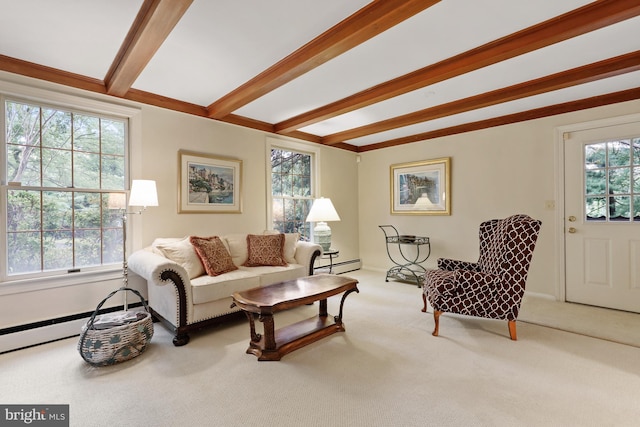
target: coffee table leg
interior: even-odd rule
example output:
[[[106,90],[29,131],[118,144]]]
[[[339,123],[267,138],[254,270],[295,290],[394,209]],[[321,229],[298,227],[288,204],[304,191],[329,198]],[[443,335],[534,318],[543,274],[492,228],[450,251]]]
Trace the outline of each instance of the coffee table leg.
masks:
[[[251,342],[256,343],[260,341],[261,337],[261,335],[256,333],[255,328],[254,314],[250,312],[246,311],[244,312],[248,319],[250,324],[250,332]]]
[[[274,322],[274,317],[270,314],[262,314],[259,319],[263,323],[264,335],[264,350],[269,351],[275,351],[276,349],[275,333]]]
[[[328,316],[327,307],[327,299],[324,299],[319,301],[319,315],[320,317],[324,317]]]
[[[356,286],[356,288],[352,289],[349,290],[344,293],[341,300],[339,312],[339,315],[334,317],[336,324],[342,324],[343,307],[346,297],[351,293],[355,291],[355,292],[359,293],[359,291]]]

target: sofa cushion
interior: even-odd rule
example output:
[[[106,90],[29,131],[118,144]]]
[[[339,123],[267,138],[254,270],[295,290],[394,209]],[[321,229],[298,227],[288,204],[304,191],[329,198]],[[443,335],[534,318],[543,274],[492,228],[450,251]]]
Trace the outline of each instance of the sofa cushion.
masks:
[[[264,286],[276,283],[295,279],[309,275],[308,274],[308,270],[305,266],[298,264],[290,264],[287,266],[270,266],[248,267],[240,267],[240,270],[248,271],[258,276],[260,281],[260,286]]]
[[[255,235],[251,234],[247,235],[247,244],[248,256],[247,261],[242,265],[247,267],[264,266],[284,266],[289,265],[284,258],[284,243],[285,239],[284,235],[279,233],[271,235]]]
[[[190,279],[203,275],[205,270],[192,244],[190,243],[189,238],[182,238],[182,239],[170,241],[168,238],[158,243],[154,242],[153,248],[155,248],[162,256],[179,264],[185,268]]]
[[[209,276],[205,275],[191,280],[193,304],[201,304],[222,299],[228,298],[235,292],[246,290],[260,286],[260,277],[251,271],[238,269],[218,276]]]
[[[296,263],[295,254],[297,242],[300,240],[300,233],[284,233],[285,238],[284,249],[284,257],[287,263]],[[279,231],[275,230],[265,230],[264,234],[279,234]]]
[[[226,242],[233,261],[236,266],[242,266],[246,261],[248,256],[247,247],[247,234],[229,234],[224,236],[224,239]]]
[[[235,266],[229,253],[221,240],[218,236],[206,237],[191,236],[190,241],[199,257],[205,269],[206,273],[210,276],[217,276],[237,269],[237,266]]]

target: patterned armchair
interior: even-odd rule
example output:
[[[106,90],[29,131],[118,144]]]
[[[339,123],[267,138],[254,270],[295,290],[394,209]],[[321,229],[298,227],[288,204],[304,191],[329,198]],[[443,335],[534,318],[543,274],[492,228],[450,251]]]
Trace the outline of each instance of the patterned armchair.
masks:
[[[447,259],[438,259],[438,269],[426,271],[423,288],[424,313],[427,307],[427,299],[433,308],[435,325],[433,335],[437,337],[439,330],[439,317],[444,312],[502,320],[507,320],[511,340],[517,340],[516,323],[524,291],[529,267],[540,228],[542,223],[525,215],[515,215],[504,219],[485,221],[480,226],[480,256],[478,262],[469,262]]]

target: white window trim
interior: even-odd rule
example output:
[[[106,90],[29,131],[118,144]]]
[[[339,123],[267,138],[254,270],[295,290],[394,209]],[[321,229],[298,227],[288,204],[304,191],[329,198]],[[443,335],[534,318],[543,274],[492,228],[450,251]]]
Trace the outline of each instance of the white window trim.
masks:
[[[6,97],[47,105],[51,105],[103,115],[116,117],[128,120],[128,130],[129,142],[125,154],[128,158],[129,168],[126,172],[125,182],[129,183],[132,170],[141,170],[142,162],[141,148],[142,134],[141,108],[108,102],[77,95],[0,80],[0,98],[3,103]],[[28,292],[114,279],[122,277],[122,267],[116,265],[90,271],[71,273],[26,279],[13,279],[9,277],[0,278],[0,296],[18,293]],[[138,221],[128,221],[130,229],[128,233],[127,252],[133,247],[139,247],[142,240],[142,232]],[[5,199],[0,197],[0,211],[4,217],[0,224],[0,233],[6,235],[6,217],[7,213]],[[0,244],[0,258],[6,266],[7,254],[5,244]],[[7,151],[3,148],[0,152],[0,163],[5,164]],[[4,132],[4,108],[1,108],[0,127]],[[2,182],[3,189],[7,183]]]
[[[312,185],[312,189],[311,199],[317,198],[320,193],[320,155],[321,151],[317,144],[313,144],[284,139],[281,139],[267,136],[266,141],[265,161],[266,165],[266,198],[267,202],[266,217],[266,224],[269,229],[272,224],[272,189],[271,166],[271,149],[278,148],[307,153],[313,156],[313,161],[311,167]]]

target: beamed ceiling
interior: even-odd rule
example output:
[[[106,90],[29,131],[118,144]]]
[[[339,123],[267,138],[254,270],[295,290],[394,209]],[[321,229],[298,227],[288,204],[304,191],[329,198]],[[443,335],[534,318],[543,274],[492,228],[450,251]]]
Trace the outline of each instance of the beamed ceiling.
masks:
[[[640,98],[640,0],[374,0],[91,0],[0,0],[0,70],[313,142],[361,152]]]

